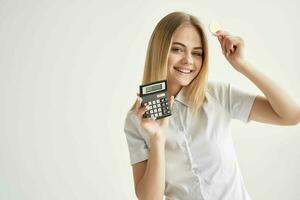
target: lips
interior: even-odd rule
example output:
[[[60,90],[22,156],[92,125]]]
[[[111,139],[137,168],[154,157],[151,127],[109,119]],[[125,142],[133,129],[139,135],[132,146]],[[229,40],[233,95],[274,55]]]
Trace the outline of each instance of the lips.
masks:
[[[175,70],[181,73],[185,74],[189,74],[193,72],[193,70],[191,69],[180,67],[174,67]]]

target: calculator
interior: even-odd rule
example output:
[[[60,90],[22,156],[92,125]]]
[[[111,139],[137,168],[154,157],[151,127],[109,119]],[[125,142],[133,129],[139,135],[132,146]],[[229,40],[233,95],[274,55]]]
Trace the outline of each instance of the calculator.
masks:
[[[143,118],[147,118],[156,117],[156,119],[167,117],[171,115],[171,111],[168,100],[167,91],[167,83],[166,79],[161,81],[153,82],[148,84],[142,85],[140,85],[140,96],[142,99],[142,106],[149,106],[149,110],[148,110],[144,113]]]

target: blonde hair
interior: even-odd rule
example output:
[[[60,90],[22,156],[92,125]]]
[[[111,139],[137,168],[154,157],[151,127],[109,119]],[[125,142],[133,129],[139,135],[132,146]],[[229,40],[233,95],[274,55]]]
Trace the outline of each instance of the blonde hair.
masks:
[[[152,82],[167,79],[167,63],[173,35],[177,28],[184,23],[188,23],[192,25],[196,28],[199,33],[201,39],[203,50],[203,56],[202,65],[199,74],[192,80],[188,86],[186,86],[185,100],[189,102],[192,106],[192,113],[195,114],[204,102],[206,100],[205,95],[205,91],[207,86],[208,72],[208,44],[207,40],[202,23],[193,15],[182,12],[173,12],[163,17],[156,26],[151,36],[148,46],[144,68],[144,72],[143,77],[142,84],[146,84]],[[134,109],[135,104],[134,104],[130,110]]]

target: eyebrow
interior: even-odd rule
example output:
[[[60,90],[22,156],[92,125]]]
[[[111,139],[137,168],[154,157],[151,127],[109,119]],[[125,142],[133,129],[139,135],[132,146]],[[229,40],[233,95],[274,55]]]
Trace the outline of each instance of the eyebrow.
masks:
[[[177,44],[182,46],[185,47],[187,46],[179,42],[173,42],[173,44]],[[199,46],[201,47],[194,47],[194,49],[203,49],[203,47]]]

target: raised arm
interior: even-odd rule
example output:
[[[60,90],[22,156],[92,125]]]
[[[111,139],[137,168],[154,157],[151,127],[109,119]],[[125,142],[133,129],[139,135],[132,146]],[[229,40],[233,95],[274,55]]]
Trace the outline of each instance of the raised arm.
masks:
[[[240,72],[253,82],[264,94],[264,96],[257,96],[255,100],[249,116],[250,120],[254,120],[260,122],[273,124],[280,125],[295,125],[300,123],[300,107],[298,103],[290,96],[289,96],[287,92],[268,77],[260,72],[256,69],[252,67],[250,63],[245,63]]]
[[[216,35],[221,45],[222,50],[224,55],[231,65],[239,72],[246,76],[250,80],[263,92],[264,96],[257,96],[252,107],[249,118],[250,120],[254,120],[259,122],[275,124],[280,125],[294,125],[300,123],[300,106],[292,97],[287,94],[288,93],[267,76],[256,69],[244,58],[244,43],[241,37],[231,35],[227,32],[223,31],[218,31]]]

